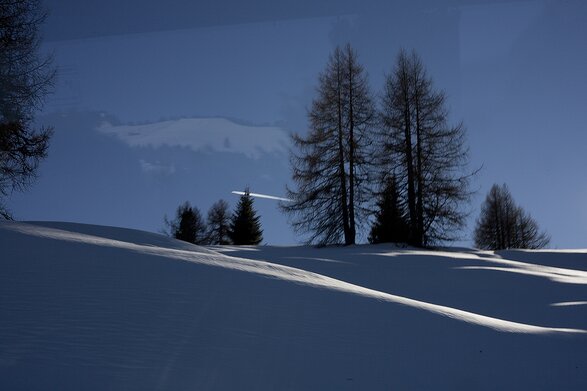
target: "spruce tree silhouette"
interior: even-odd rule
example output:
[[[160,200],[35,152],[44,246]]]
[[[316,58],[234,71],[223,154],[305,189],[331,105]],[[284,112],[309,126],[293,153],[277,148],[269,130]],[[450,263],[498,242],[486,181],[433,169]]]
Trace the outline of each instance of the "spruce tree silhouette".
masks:
[[[253,207],[253,200],[247,187],[244,195],[241,196],[239,202],[231,220],[229,236],[233,244],[238,245],[258,245],[262,240],[262,231],[260,223],[260,219]]]
[[[376,220],[373,224],[370,234],[368,238],[370,243],[383,243],[387,242],[404,243],[409,242],[409,226],[406,221],[405,217],[405,213],[400,206],[395,177],[391,177],[386,186],[377,204],[379,209],[376,214]]]

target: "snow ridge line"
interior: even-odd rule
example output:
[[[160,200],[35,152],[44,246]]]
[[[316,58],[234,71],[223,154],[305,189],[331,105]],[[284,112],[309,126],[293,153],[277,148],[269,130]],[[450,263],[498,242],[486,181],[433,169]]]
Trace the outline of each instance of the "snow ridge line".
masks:
[[[587,330],[568,328],[556,328],[520,323],[491,317],[449,307],[408,298],[360,286],[330,277],[296,268],[257,260],[228,256],[202,247],[194,246],[194,250],[181,250],[127,242],[74,232],[22,223],[0,224],[1,228],[19,232],[26,235],[50,239],[123,249],[143,254],[170,258],[199,264],[252,273],[309,286],[347,293],[424,310],[438,315],[489,328],[500,332],[549,335],[587,335]]]

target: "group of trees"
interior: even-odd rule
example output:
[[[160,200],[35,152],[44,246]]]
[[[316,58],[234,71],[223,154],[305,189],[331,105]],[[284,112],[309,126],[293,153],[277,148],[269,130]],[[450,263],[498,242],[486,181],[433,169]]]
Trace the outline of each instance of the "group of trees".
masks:
[[[167,233],[177,239],[200,245],[224,245],[228,244],[243,245],[258,245],[262,240],[262,230],[260,224],[260,219],[253,207],[253,200],[248,190],[240,199],[233,214],[229,214],[229,207],[226,201],[220,200],[213,204],[208,212],[206,221],[204,220],[198,208],[186,201],[177,208],[175,219],[169,220],[165,216],[165,223],[168,229]]]
[[[465,145],[463,124],[449,125],[444,92],[435,90],[417,53],[400,52],[392,72],[387,76],[384,88],[378,103],[369,88],[366,72],[359,62],[357,54],[348,43],[344,48],[337,47],[331,55],[326,68],[320,76],[317,94],[309,112],[309,132],[307,136],[293,135],[293,142],[296,149],[291,159],[295,189],[287,189],[288,197],[294,201],[281,207],[290,215],[294,229],[309,234],[309,242],[321,244],[341,243],[355,244],[358,229],[371,215],[376,214],[377,219],[372,227],[370,239],[375,242],[393,239],[401,240],[417,246],[425,246],[438,241],[454,239],[454,233],[463,226],[465,217],[461,204],[471,196],[468,187],[471,174],[466,172],[468,151]],[[371,200],[378,197],[380,201],[375,205]]]
[[[287,188],[287,194],[292,202],[282,204],[282,208],[289,216],[294,230],[308,235],[308,242],[322,245],[335,243],[354,244],[358,233],[369,220],[373,220],[368,238],[371,243],[402,242],[421,247],[455,239],[465,223],[467,215],[465,207],[473,193],[469,190],[470,180],[477,172],[468,170],[468,149],[465,141],[465,129],[462,123],[449,124],[445,93],[435,87],[417,53],[400,52],[378,98],[370,91],[366,73],[352,47],[348,45],[334,49],[319,79],[317,94],[308,113],[309,130],[306,136],[293,134],[294,149],[291,160],[295,188]],[[475,235],[477,245],[484,248],[541,247],[548,243],[548,237],[539,231],[536,222],[519,207],[515,206],[505,187],[493,188],[489,197],[496,197],[497,193],[511,205],[500,211],[498,221],[486,216],[495,206],[484,205]]]
[[[38,55],[39,38],[38,33],[39,27],[46,17],[46,13],[42,8],[39,0],[0,0],[0,217],[11,218],[3,200],[15,190],[23,190],[34,176],[40,160],[45,157],[52,129],[44,127],[36,129],[33,125],[34,114],[41,107],[45,97],[52,87],[56,71],[51,64],[51,57]]]

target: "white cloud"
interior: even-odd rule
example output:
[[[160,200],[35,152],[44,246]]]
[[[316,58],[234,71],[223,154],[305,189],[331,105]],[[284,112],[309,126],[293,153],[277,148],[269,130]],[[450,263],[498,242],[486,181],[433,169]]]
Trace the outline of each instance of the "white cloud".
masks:
[[[152,163],[154,162],[149,162],[145,160],[141,159],[139,162],[142,170],[147,173],[170,175],[174,174],[176,170],[174,165],[165,165],[158,162]]]
[[[283,154],[287,153],[289,142],[288,134],[282,128],[271,126],[250,126],[238,124],[223,118],[192,118],[166,121],[142,125],[124,125],[114,126],[107,122],[99,126],[97,130],[103,133],[114,135],[132,147],[151,147],[172,146],[187,147],[195,151],[210,150],[224,152],[242,153],[251,158],[257,159],[263,154]]]

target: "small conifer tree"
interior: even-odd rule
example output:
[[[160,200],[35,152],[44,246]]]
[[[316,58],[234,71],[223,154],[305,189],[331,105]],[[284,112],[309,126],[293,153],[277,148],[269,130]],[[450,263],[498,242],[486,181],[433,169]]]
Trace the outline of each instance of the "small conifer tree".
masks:
[[[387,183],[380,199],[377,204],[378,210],[376,213],[376,220],[373,224],[368,238],[370,243],[380,243],[389,242],[404,243],[409,241],[409,227],[405,219],[404,214],[400,206],[395,177],[392,177]]]
[[[196,244],[207,244],[206,226],[199,210],[196,206],[192,207],[189,202],[186,201],[177,208],[175,220],[170,221],[165,217],[165,223],[168,227],[169,231],[169,235],[177,239]]]
[[[235,211],[232,217],[230,225],[229,236],[233,244],[238,245],[258,245],[262,240],[262,231],[260,223],[260,219],[253,207],[253,200],[248,189],[246,189],[244,195],[242,195]]]

